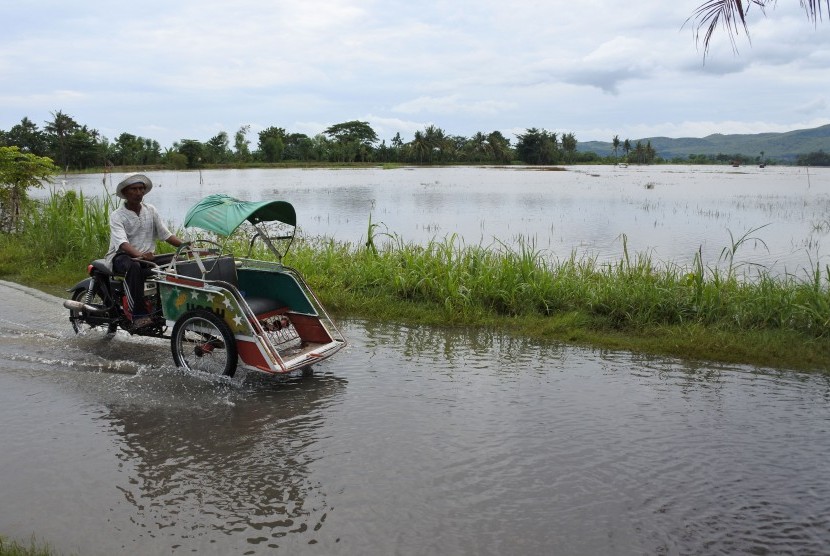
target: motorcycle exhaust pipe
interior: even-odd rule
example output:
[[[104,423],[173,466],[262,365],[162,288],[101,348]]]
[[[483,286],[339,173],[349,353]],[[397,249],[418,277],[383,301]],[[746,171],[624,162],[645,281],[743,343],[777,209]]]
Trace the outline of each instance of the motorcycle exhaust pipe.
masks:
[[[85,312],[88,314],[98,316],[103,316],[107,314],[107,310],[106,309],[93,306],[86,304],[80,301],[72,300],[65,300],[62,305],[67,309],[74,311]]]

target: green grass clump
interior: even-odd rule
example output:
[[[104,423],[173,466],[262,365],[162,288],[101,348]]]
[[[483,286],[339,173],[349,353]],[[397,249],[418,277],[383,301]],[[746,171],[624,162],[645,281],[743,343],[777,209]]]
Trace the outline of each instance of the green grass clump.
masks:
[[[52,556],[54,552],[48,544],[38,545],[33,536],[28,545],[22,544],[18,541],[10,540],[0,535],[0,556]]]
[[[705,268],[699,252],[690,267],[655,263],[648,254],[629,254],[624,235],[622,259],[608,264],[574,253],[564,259],[555,259],[523,240],[514,247],[498,242],[490,246],[468,245],[454,235],[422,245],[408,244],[370,220],[365,243],[356,244],[325,238],[298,237],[284,262],[300,270],[333,314],[418,324],[475,326],[497,328],[526,336],[655,354],[810,370],[830,370],[830,267],[812,269],[809,275],[775,277],[761,269],[736,264],[736,254],[749,233],[724,250],[718,268]],[[109,234],[108,219],[111,203],[70,193],[55,193],[30,215],[22,234],[0,237],[0,276],[27,283],[54,293],[82,278],[86,262],[106,253]],[[236,254],[248,253],[247,236],[240,234],[227,241]],[[270,255],[261,248],[252,256],[267,259]]]

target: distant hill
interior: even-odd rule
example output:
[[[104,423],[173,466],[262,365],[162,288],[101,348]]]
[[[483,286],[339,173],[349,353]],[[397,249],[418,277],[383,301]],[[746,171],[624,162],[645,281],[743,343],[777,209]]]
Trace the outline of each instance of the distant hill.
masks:
[[[739,154],[754,158],[763,151],[765,159],[794,164],[798,156],[820,151],[830,154],[830,124],[815,128],[779,133],[742,134],[723,135],[715,134],[700,138],[681,138],[653,137],[634,139],[628,138],[633,148],[639,139],[644,145],[649,141],[659,157],[669,160],[676,157],[686,158],[693,154],[716,155],[721,154],[730,155]],[[593,152],[600,156],[607,156],[613,154],[612,143],[600,141],[579,142],[576,149],[581,152]],[[623,154],[621,148],[617,154]],[[621,142],[627,138],[620,137]]]

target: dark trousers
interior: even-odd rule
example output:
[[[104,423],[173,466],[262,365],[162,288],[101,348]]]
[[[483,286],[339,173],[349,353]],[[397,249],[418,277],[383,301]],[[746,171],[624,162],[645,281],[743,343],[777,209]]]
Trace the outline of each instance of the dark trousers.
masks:
[[[125,287],[129,310],[134,318],[148,315],[144,298],[144,284],[147,277],[152,274],[151,270],[125,253],[115,255],[112,265],[113,272],[124,275]]]

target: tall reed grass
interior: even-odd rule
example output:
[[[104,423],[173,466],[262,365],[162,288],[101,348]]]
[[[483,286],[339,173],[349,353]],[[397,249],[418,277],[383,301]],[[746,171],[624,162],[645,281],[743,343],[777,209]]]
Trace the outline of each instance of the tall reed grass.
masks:
[[[73,191],[53,191],[46,199],[39,202],[34,211],[28,214],[24,224],[23,236],[28,244],[34,246],[42,261],[53,262],[69,259],[82,261],[100,257],[108,251],[109,239],[109,215],[118,205],[108,194],[100,198],[86,198],[84,194]]]
[[[830,267],[815,266],[806,280],[793,276],[775,277],[762,269],[752,268],[752,274],[741,272],[731,259],[726,269],[704,267],[699,252],[691,268],[654,262],[648,254],[629,254],[624,239],[624,254],[618,262],[602,263],[574,252],[564,260],[552,259],[529,241],[520,241],[515,248],[501,243],[488,247],[467,245],[455,235],[422,245],[405,244],[398,237],[383,243],[368,241],[369,247],[329,240],[306,240],[298,243],[289,262],[300,269],[314,283],[340,297],[347,293],[356,299],[373,297],[442,307],[447,322],[463,322],[486,314],[506,317],[576,313],[593,326],[617,330],[637,330],[665,326],[693,324],[727,330],[788,330],[814,338],[830,338]],[[741,246],[736,244],[728,248],[731,258]]]
[[[742,243],[752,238],[746,233],[724,249],[725,268],[705,267],[699,251],[690,267],[655,263],[647,253],[629,254],[625,235],[621,260],[607,263],[572,252],[568,258],[554,259],[526,239],[513,246],[498,242],[490,246],[468,245],[455,234],[420,245],[406,243],[370,221],[365,242],[353,243],[324,238],[298,238],[284,263],[299,268],[327,304],[338,311],[393,318],[417,305],[440,311],[445,322],[461,324],[494,317],[573,315],[586,326],[607,330],[626,331],[653,330],[660,326],[699,325],[725,331],[769,330],[794,332],[811,339],[830,338],[830,267],[816,264],[804,278],[773,276],[759,268],[743,269],[735,262]],[[109,198],[88,198],[73,192],[54,192],[30,216],[15,245],[27,254],[21,265],[36,265],[41,272],[68,261],[80,270],[90,260],[105,255],[109,239],[108,215],[116,206]],[[229,240],[236,253],[247,253],[247,241],[239,235]],[[261,249],[254,256],[267,259],[268,254]]]
[[[105,194],[101,197],[86,197],[83,193],[53,189],[48,197],[34,202],[28,212],[24,215],[22,229],[16,234],[0,236],[0,275],[11,276],[18,280],[45,288],[58,293],[57,289],[71,286],[74,280],[82,278],[88,262],[106,255],[109,243],[109,215],[117,206],[117,201]]]

